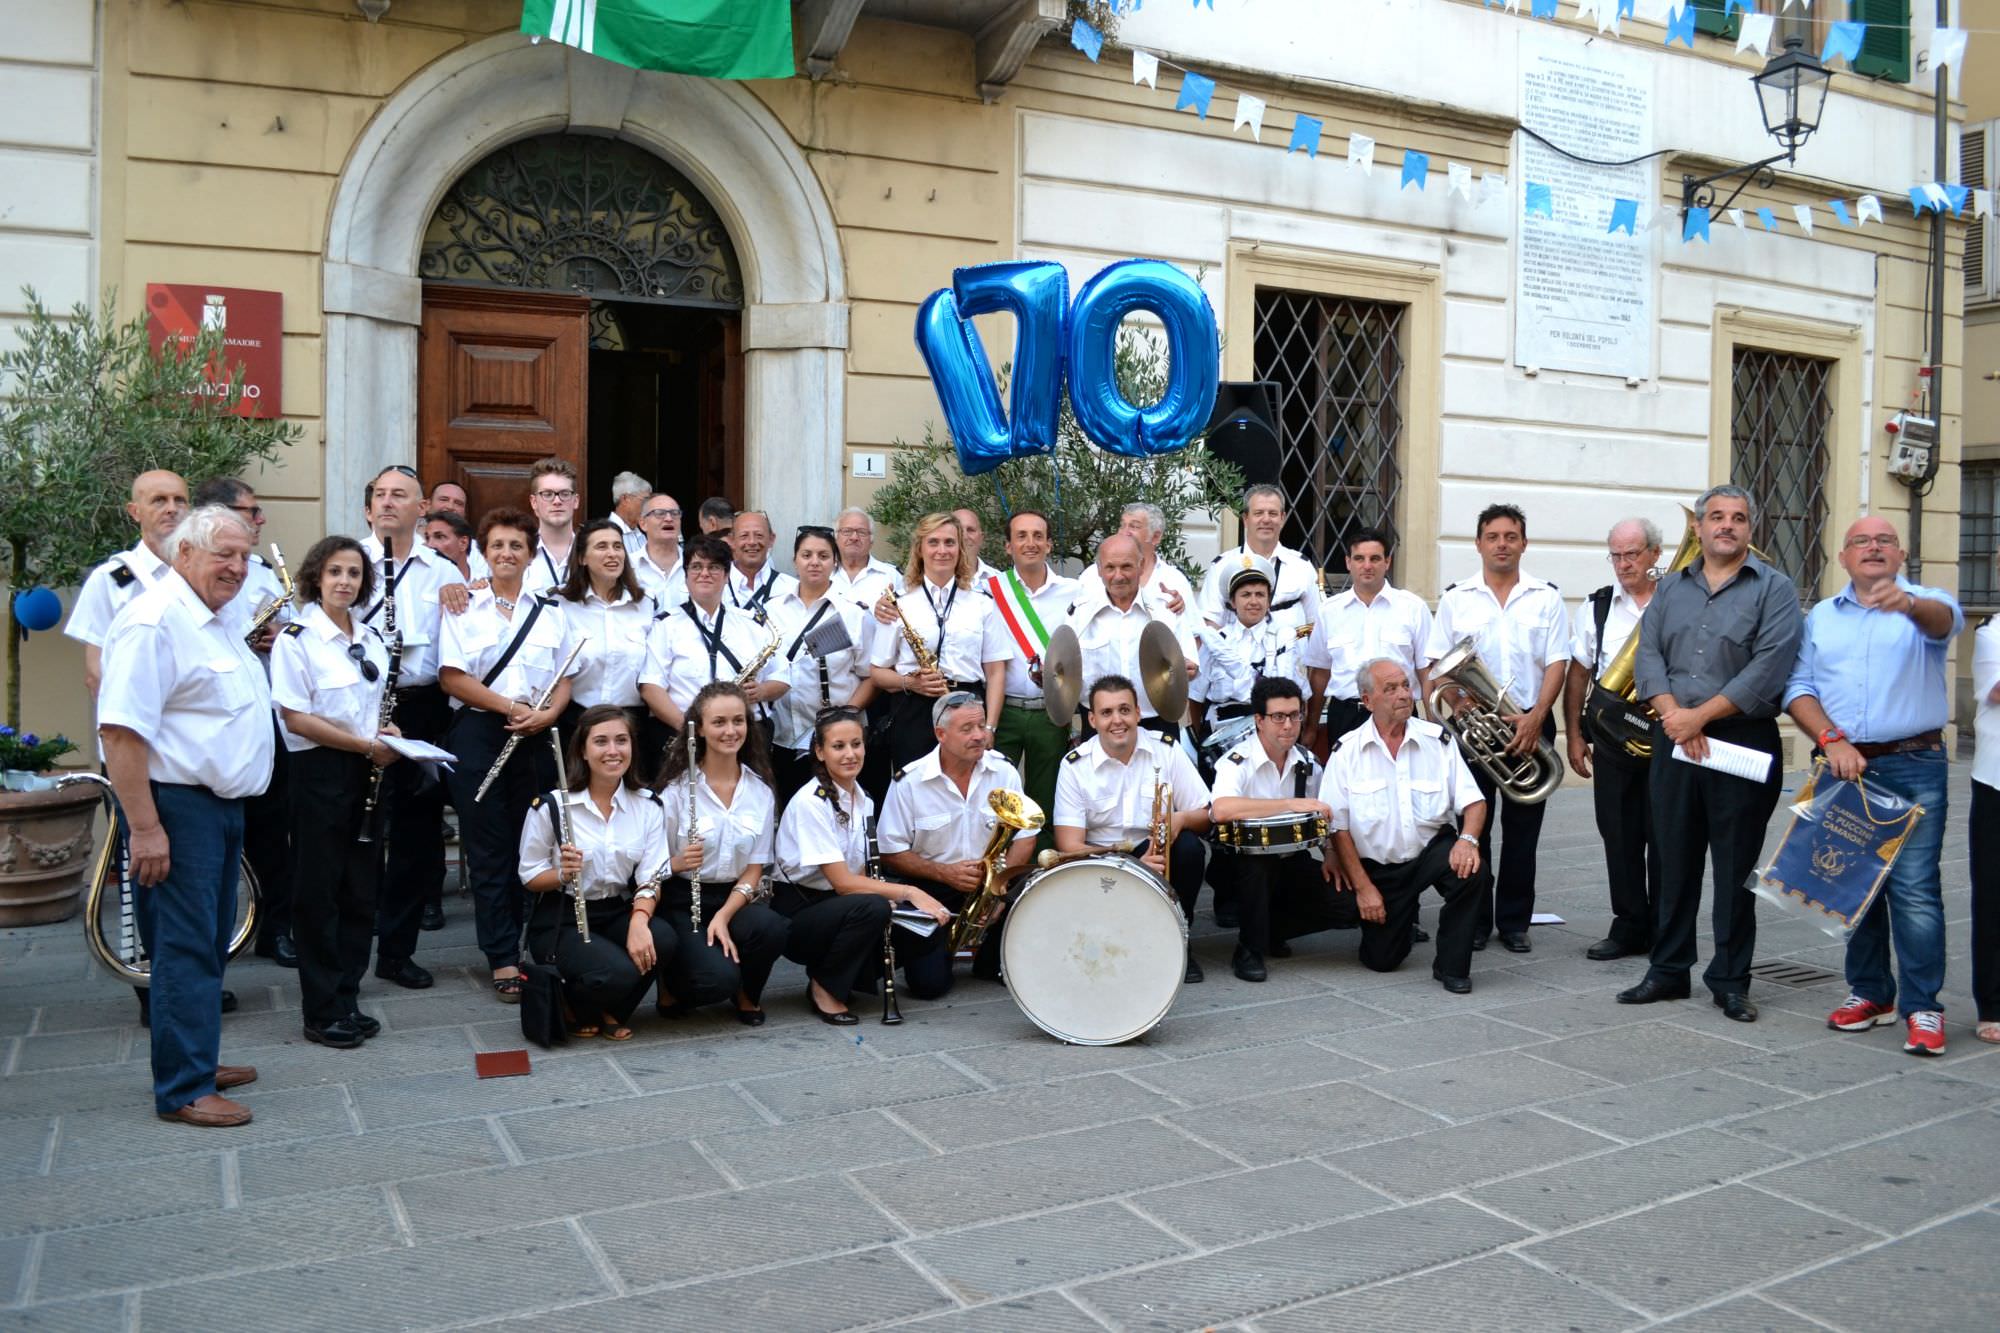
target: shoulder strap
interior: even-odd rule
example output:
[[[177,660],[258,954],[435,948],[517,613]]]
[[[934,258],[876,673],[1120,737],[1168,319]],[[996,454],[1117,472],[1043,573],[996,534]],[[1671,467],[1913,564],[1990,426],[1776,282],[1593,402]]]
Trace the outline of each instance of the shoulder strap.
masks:
[[[481,678],[482,685],[489,687],[511,661],[523,644],[545,604],[539,597],[529,601],[527,616],[502,654]]]
[[[1593,678],[1599,673],[1603,660],[1603,635],[1614,594],[1612,585],[1604,585],[1591,594],[1589,600],[1593,610],[1594,624],[1594,657],[1592,667]]]

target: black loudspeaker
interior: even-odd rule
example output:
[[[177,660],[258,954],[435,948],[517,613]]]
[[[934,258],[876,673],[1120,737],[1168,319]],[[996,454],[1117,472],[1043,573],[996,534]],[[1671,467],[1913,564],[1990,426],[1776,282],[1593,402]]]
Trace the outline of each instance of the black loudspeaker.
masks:
[[[1219,385],[1215,408],[1207,429],[1206,448],[1216,456],[1235,464],[1244,476],[1246,485],[1280,484],[1281,452],[1276,426],[1277,383],[1265,381],[1225,382]]]

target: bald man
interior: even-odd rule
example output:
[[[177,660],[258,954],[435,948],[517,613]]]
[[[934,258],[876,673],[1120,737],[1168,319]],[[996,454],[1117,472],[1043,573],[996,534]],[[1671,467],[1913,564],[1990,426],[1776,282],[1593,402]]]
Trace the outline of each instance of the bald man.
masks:
[[[1199,649],[1191,629],[1178,610],[1169,609],[1158,592],[1141,587],[1140,572],[1143,554],[1139,543],[1129,534],[1116,533],[1102,541],[1094,569],[1098,576],[1095,592],[1080,590],[1066,622],[1078,636],[1083,658],[1082,680],[1093,681],[1105,675],[1117,675],[1136,681],[1144,679],[1138,661],[1139,639],[1148,623],[1157,619],[1173,631],[1192,679],[1197,666]],[[1160,718],[1142,688],[1139,700],[1141,726],[1178,740],[1180,717]]]
[[[126,512],[141,534],[133,547],[110,558],[90,572],[79,594],[63,633],[84,645],[86,690],[95,698],[101,678],[101,652],[112,621],[118,611],[168,574],[172,567],[166,556],[167,541],[189,509],[187,485],[178,474],[163,469],[141,473],[133,480]]]

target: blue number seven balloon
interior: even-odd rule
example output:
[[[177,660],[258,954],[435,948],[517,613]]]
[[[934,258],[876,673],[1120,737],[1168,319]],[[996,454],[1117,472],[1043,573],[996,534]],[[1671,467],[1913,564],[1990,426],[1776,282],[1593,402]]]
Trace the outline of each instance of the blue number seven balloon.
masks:
[[[1176,267],[1158,260],[1132,259],[1104,268],[1083,287],[1070,314],[1067,361],[1073,414],[1087,437],[1110,453],[1135,457],[1162,455],[1183,449],[1205,426],[1213,410],[1219,380],[1219,338],[1214,312],[1200,286]],[[1166,389],[1160,401],[1142,409],[1127,399],[1116,381],[1115,356],[1119,328],[1128,314],[1141,309],[1158,314],[1164,326],[1171,360]]]
[[[919,309],[915,337],[937,390],[963,473],[977,476],[1010,459],[1054,450],[1063,377],[1063,330],[1068,302],[1067,274],[1059,263],[1040,261],[995,263],[956,270],[953,289],[934,292]],[[1016,334],[1009,412],[1003,412],[993,372],[971,316],[1004,311],[1015,316]]]

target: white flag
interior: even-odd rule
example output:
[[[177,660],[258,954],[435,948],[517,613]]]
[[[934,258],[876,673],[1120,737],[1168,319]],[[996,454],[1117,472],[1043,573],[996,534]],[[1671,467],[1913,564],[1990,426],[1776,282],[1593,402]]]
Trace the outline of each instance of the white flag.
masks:
[[[1133,65],[1132,80],[1135,85],[1143,81],[1157,92],[1157,78],[1159,63],[1157,56],[1135,49],[1132,54]]]
[[[1254,138],[1261,143],[1261,129],[1267,104],[1261,99],[1249,94],[1240,94],[1237,100],[1235,116],[1232,131],[1240,128],[1247,124],[1252,128]]]
[[[1794,214],[1800,228],[1809,236],[1813,234],[1813,214],[1810,205],[1800,204],[1793,207]]]
[[[1727,211],[1730,220],[1739,231],[1743,230],[1745,226],[1745,217],[1742,208],[1731,207]]]
[[[1930,69],[1948,65],[1960,69],[1967,43],[1967,33],[1962,29],[1942,28],[1934,31],[1929,58]]]
[[[1940,209],[1949,209],[1950,196],[1941,184],[1934,182],[1925,182],[1920,187],[1927,201],[1932,205]]]
[[[1502,174],[1488,172],[1481,175],[1481,203],[1506,194],[1508,187],[1506,177]]]
[[[1878,196],[1871,194],[1864,194],[1857,199],[1856,225],[1858,226],[1872,218],[1879,223],[1883,221],[1882,207]]]
[[[1742,16],[1736,50],[1754,49],[1760,56],[1768,56],[1770,40],[1773,36],[1776,16],[1762,13],[1747,13]]]
[[[1465,198],[1468,202],[1472,201],[1472,172],[1470,167],[1456,162],[1448,162],[1447,171],[1449,192]]]
[[[1993,191],[1988,188],[1980,188],[1972,191],[1975,218],[1984,218],[1990,216],[1993,211]]]
[[[1350,166],[1359,165],[1366,175],[1372,175],[1372,170],[1376,145],[1375,140],[1371,137],[1357,133],[1351,133],[1349,143],[1347,160]]]

